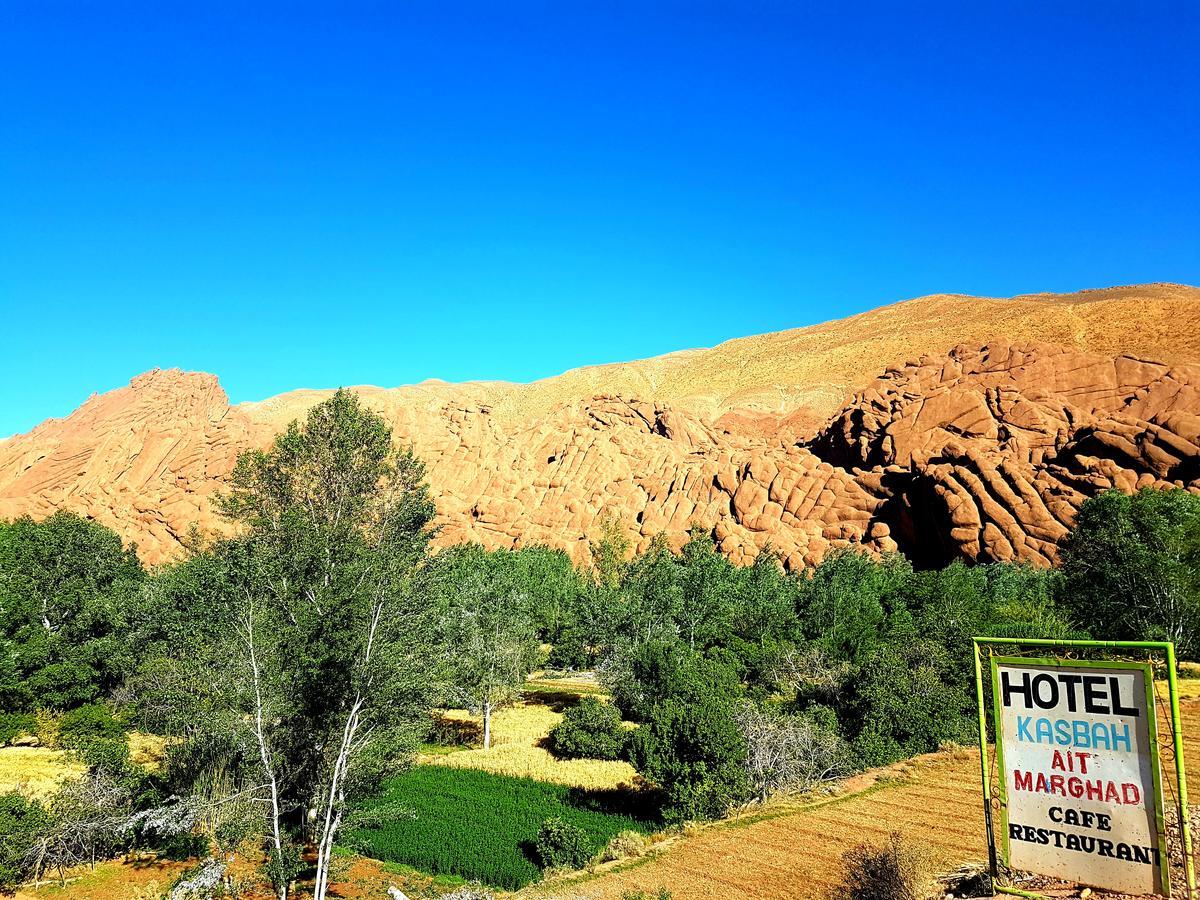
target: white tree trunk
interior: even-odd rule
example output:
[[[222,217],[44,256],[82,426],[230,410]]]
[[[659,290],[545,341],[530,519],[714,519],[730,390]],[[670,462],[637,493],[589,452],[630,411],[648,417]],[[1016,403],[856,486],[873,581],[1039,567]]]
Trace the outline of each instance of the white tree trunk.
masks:
[[[278,779],[275,773],[264,730],[264,705],[261,688],[261,675],[254,638],[253,613],[253,603],[247,596],[247,611],[245,623],[246,632],[244,639],[248,649],[253,679],[255,698],[255,735],[262,765],[270,786],[272,841],[278,863],[282,866],[283,862],[280,807],[279,802]],[[287,900],[288,886],[285,879],[278,887],[278,900]]]
[[[483,715],[483,749],[486,750],[490,749],[491,735],[491,728],[492,706],[490,700],[484,702],[482,709]]]

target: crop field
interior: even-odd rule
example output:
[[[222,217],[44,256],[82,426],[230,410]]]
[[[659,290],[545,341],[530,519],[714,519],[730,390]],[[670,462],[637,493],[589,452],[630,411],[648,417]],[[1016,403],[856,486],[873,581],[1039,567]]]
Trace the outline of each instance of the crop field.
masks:
[[[521,778],[527,778],[587,789],[608,789],[636,786],[640,781],[635,769],[625,761],[579,760],[559,760],[542,745],[552,727],[563,717],[550,706],[540,702],[526,702],[497,712],[493,719],[492,747],[486,751],[481,748],[423,754],[420,762],[462,769],[472,769]],[[461,723],[474,733],[479,718],[461,710],[449,710],[439,714],[444,722]]]
[[[406,864],[430,873],[476,879],[497,888],[516,889],[540,878],[540,871],[532,857],[532,844],[543,821],[557,816],[584,830],[597,852],[617,833],[627,830],[647,832],[654,826],[646,812],[638,809],[639,794],[616,791],[585,791],[564,786],[470,770],[423,764],[388,782],[382,798],[364,805],[364,810],[395,805],[406,809],[409,816],[388,810],[386,823],[377,828],[359,828],[347,834],[343,843],[380,860]]]

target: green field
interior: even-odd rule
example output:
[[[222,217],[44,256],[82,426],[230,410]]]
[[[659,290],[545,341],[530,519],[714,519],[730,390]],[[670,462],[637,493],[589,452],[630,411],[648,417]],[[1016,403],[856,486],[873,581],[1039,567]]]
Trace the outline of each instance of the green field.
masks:
[[[478,880],[498,889],[517,889],[541,877],[533,852],[533,842],[544,819],[558,816],[584,830],[598,852],[611,837],[624,830],[650,831],[656,826],[641,795],[615,791],[583,791],[565,786],[472,770],[423,765],[387,782],[381,797],[363,804],[364,811],[400,806],[412,812],[413,816],[391,815],[381,827],[359,828],[347,833],[345,843],[360,852],[382,860],[410,865],[429,873]]]

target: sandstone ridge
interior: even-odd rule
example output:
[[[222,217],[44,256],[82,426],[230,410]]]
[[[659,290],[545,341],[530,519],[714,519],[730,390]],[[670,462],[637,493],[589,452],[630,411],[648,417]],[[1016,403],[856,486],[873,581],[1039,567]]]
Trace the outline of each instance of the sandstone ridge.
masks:
[[[360,388],[360,393],[427,462],[444,543],[473,539],[491,547],[546,543],[583,558],[600,519],[612,515],[641,545],[660,532],[678,546],[692,525],[710,530],[730,557],[744,563],[769,544],[792,569],[814,563],[839,545],[902,551],[924,565],[956,558],[1052,561],[1082,499],[1108,487],[1180,485],[1200,492],[1200,289],[1155,285],[1060,296],[1044,295],[1000,301],[941,296],[902,303],[846,320],[613,367],[590,367],[530,385],[428,382],[403,389]],[[70,509],[114,527],[152,564],[176,556],[190,528],[221,529],[212,505],[242,449],[266,445],[279,429],[329,392],[300,390],[265,402],[231,406],[214,375],[155,370],[23,435],[0,441],[0,518]],[[905,359],[913,346],[929,352]]]

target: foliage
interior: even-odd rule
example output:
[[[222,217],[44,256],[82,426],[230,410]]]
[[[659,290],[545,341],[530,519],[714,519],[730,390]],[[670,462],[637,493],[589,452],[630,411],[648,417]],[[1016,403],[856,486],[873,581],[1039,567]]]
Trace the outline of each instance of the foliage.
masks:
[[[450,656],[448,689],[451,698],[483,716],[483,747],[490,748],[492,714],[518,697],[523,682],[538,658],[539,647],[530,598],[522,583],[511,570],[512,557],[487,553],[480,547],[471,545],[452,548],[439,555],[431,569],[430,583],[439,602],[445,644]]]
[[[647,810],[637,805],[639,798],[614,792],[584,792],[564,786],[470,770],[458,770],[435,766],[418,766],[387,782],[383,795],[360,805],[368,810],[375,804],[397,804],[411,809],[411,817],[392,816],[378,828],[363,827],[347,830],[346,840],[352,847],[377,858],[411,865],[428,872],[476,879],[494,887],[513,890],[539,878],[540,872],[533,858],[534,841],[544,820],[556,817],[580,829],[588,838],[589,845],[599,848],[615,835],[625,830],[646,831],[653,825]]]
[[[58,722],[57,742],[60,747],[82,751],[98,741],[118,741],[122,743],[126,741],[124,728],[107,705],[99,703],[89,703],[64,714]]]
[[[583,697],[578,704],[566,710],[560,723],[551,730],[549,737],[553,752],[562,758],[587,758],[603,760],[615,760],[621,757],[627,741],[627,733],[622,724],[620,713],[614,706],[593,697]]]
[[[557,817],[552,817],[543,822],[534,841],[535,854],[543,870],[577,870],[587,865],[594,852],[584,831],[578,827]]]
[[[101,698],[114,688],[131,667],[133,649],[128,640],[126,612],[145,575],[132,547],[123,547],[120,538],[110,529],[70,513],[59,512],[38,523],[27,517],[0,524],[0,709],[28,711],[41,706],[63,711]]]
[[[656,705],[669,698],[687,701],[717,696],[732,700],[741,694],[741,688],[736,670],[725,660],[704,656],[691,650],[680,642],[655,640],[635,645],[624,645],[613,652],[601,671],[601,678],[612,694],[614,702],[627,719],[638,722],[648,721]]]
[[[36,719],[33,714],[16,712],[0,712],[0,747],[7,745],[20,736],[34,733]]]
[[[926,851],[905,841],[900,832],[893,832],[882,846],[862,844],[846,852],[843,858],[845,870],[843,881],[831,892],[831,900],[926,900],[935,884],[931,859]]]
[[[1113,490],[1085,501],[1078,514],[1075,528],[1067,540],[1062,551],[1063,600],[1078,619],[1092,623],[1091,630],[1104,639],[1172,640],[1181,658],[1194,659],[1200,654],[1200,497],[1181,488],[1166,490],[1144,489],[1131,496]]]
[[[18,792],[0,794],[0,894],[10,894],[31,876],[34,865],[33,851],[52,821],[48,810],[39,802],[25,797]]]
[[[746,800],[751,788],[746,769],[747,748],[735,720],[733,703],[726,698],[711,694],[694,701],[670,699],[653,707],[649,720],[635,731],[630,748],[631,761],[644,776],[664,792],[663,817],[670,822],[723,817],[735,806]]]

